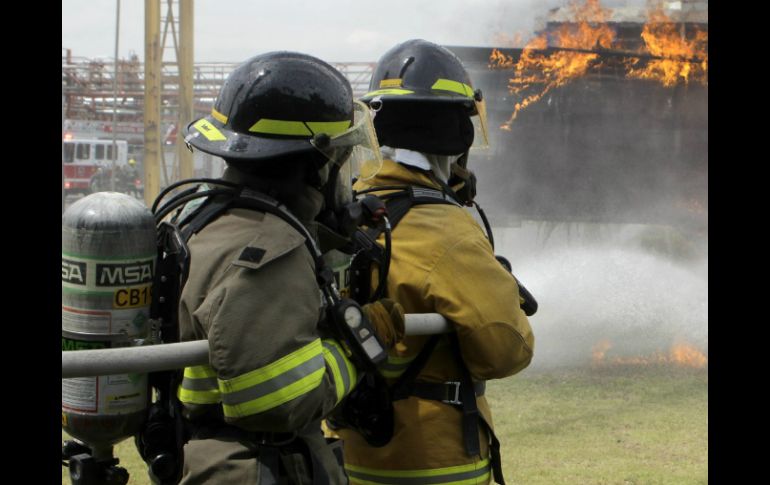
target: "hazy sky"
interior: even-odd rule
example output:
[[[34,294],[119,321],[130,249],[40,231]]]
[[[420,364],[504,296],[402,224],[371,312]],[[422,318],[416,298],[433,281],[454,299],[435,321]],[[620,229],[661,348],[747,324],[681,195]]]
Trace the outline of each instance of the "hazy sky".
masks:
[[[395,44],[411,38],[421,38],[445,45],[492,45],[496,35],[527,34],[535,28],[537,17],[542,18],[549,8],[565,4],[566,0],[381,0],[325,0],[321,1],[299,0],[266,1],[262,0],[194,0],[194,44],[195,61],[219,61],[238,62],[259,53],[275,50],[294,50],[317,56],[331,62],[354,61],[376,61],[380,55]],[[62,47],[71,49],[74,56],[110,58],[114,56],[116,0],[62,0]],[[121,0],[119,57],[127,57],[131,51],[144,58],[144,0]],[[165,16],[167,1],[161,0],[161,15]],[[606,4],[623,2],[604,0]],[[172,46],[170,37],[166,46]]]

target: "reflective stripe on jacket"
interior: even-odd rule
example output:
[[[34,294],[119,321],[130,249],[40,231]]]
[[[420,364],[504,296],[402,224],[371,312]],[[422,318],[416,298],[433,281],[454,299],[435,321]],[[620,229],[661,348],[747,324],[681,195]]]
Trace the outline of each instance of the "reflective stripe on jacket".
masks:
[[[490,463],[488,459],[465,465],[432,469],[410,470],[380,470],[350,465],[344,466],[352,483],[357,483],[377,485],[420,485],[443,484],[466,485],[488,482],[491,474]]]
[[[272,409],[309,392],[321,385],[325,372],[331,371],[338,402],[351,391],[357,380],[357,373],[344,354],[338,343],[332,340],[317,339],[310,344],[291,353],[266,366],[228,380],[217,379],[215,371],[209,366],[199,366],[185,368],[182,382],[179,387],[178,397],[183,404],[213,404],[222,403],[224,416],[231,418],[245,417]]]

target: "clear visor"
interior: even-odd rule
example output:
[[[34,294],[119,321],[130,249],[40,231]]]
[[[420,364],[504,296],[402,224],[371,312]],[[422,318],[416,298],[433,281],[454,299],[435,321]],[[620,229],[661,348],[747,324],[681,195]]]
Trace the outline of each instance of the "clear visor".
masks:
[[[353,201],[352,179],[353,179],[352,163],[346,163],[339,167],[339,171],[335,181],[332,182],[335,183],[333,195],[335,208],[342,208]]]
[[[473,149],[489,149],[489,142],[487,122],[487,118],[485,100],[480,101],[475,101],[475,104],[478,115],[470,117],[474,127],[474,141],[470,148]]]
[[[354,119],[353,126],[344,132],[333,136],[321,136],[317,135],[311,139],[311,144],[322,153],[333,163],[340,166],[340,180],[345,172],[350,176],[346,178],[355,177],[361,180],[366,180],[376,175],[382,165],[382,157],[374,128],[370,111],[366,105],[359,101],[354,101]]]

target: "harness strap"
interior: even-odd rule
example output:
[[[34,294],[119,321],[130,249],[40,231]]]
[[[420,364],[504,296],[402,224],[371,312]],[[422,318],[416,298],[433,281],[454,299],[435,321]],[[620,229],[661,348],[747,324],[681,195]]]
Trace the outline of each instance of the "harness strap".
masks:
[[[476,399],[473,390],[472,378],[469,371],[462,358],[459,340],[456,333],[448,334],[452,350],[456,357],[456,361],[461,370],[462,375],[460,389],[460,393],[463,401],[462,405],[463,421],[463,435],[466,452],[470,455],[480,453],[480,448],[478,438],[478,427],[480,422],[485,428],[489,438],[489,446],[491,453],[491,464],[495,481],[501,485],[505,485],[500,454],[500,444],[492,428],[486,421],[478,410]]]
[[[416,381],[413,385],[411,395],[425,399],[440,401],[449,404],[460,406],[463,404],[461,389],[461,381],[453,381],[440,383]],[[485,380],[472,383],[475,396],[480,396],[484,395],[486,384]]]
[[[479,414],[479,421],[485,426],[490,441],[489,446],[491,454],[491,463],[494,480],[500,485],[505,485],[505,481],[503,475],[500,448],[500,443],[492,428],[483,417]]]
[[[180,226],[182,226],[181,233],[185,242],[189,241],[190,237],[194,234],[196,234],[211,222],[220,216],[227,210],[229,205],[228,201],[217,198],[213,200],[209,200],[203,203],[201,207],[185,220],[180,222]]]
[[[384,282],[372,291],[371,284],[369,279],[371,262],[376,260],[381,270],[387,272],[388,263],[383,255],[387,253],[376,241],[384,229],[380,227],[371,227],[365,230],[357,230],[354,236],[357,247],[362,248],[354,257],[351,269],[358,272],[354,277],[353,293],[359,302],[368,302],[387,296],[387,291]],[[385,201],[391,231],[395,230],[398,224],[414,205],[433,204],[447,204],[462,207],[453,197],[444,191],[422,186],[399,186],[383,188],[381,190],[399,189],[398,191],[389,193],[379,197]],[[365,192],[376,192],[377,190],[370,189]]]
[[[470,374],[462,358],[457,334],[454,332],[448,335],[451,348],[456,357],[456,361],[461,370],[460,387],[459,393],[462,400],[461,410],[463,415],[462,422],[464,442],[466,453],[470,456],[476,455],[480,453],[480,447],[478,439],[478,424],[480,416],[477,405],[472,380]]]
[[[380,197],[385,201],[391,226],[394,230],[398,223],[414,205],[429,204],[447,204],[461,207],[461,205],[450,195],[443,191],[426,187],[418,186],[409,186],[407,189],[397,192],[386,194]]]

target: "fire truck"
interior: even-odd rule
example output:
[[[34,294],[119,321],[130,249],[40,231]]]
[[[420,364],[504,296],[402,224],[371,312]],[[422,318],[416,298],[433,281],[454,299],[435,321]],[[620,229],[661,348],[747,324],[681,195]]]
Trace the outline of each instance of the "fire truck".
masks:
[[[120,172],[128,169],[128,144],[124,139],[115,141],[103,139],[65,139],[63,141],[62,161],[63,173],[63,186],[65,195],[74,194],[87,194],[110,189],[109,183],[114,159],[116,171],[116,183],[121,184],[125,183],[122,177],[117,176]],[[117,147],[117,154],[112,153]]]

